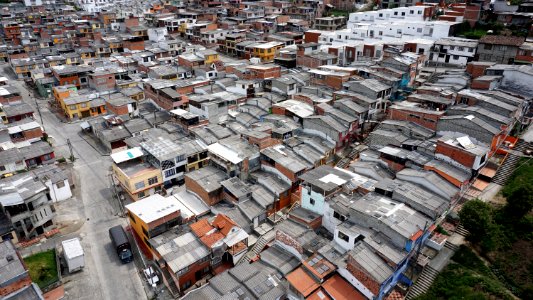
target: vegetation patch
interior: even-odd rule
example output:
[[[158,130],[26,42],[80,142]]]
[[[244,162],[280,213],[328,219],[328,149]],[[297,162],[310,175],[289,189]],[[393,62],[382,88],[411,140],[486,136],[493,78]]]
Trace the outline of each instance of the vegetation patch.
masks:
[[[452,258],[452,261],[438,276],[427,293],[417,298],[419,300],[450,299],[514,299],[512,295],[507,291],[505,287],[477,255],[466,246],[462,246]]]
[[[55,256],[55,251],[54,249],[42,252],[30,256],[24,259],[24,261],[28,268],[31,279],[42,289],[59,280],[57,266]]]

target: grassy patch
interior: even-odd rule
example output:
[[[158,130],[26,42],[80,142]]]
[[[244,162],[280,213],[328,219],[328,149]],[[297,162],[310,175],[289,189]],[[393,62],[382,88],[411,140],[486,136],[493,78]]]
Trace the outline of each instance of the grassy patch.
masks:
[[[419,300],[442,299],[514,299],[506,290],[504,286],[491,271],[475,253],[465,246],[461,246],[457,253],[452,257],[452,261],[438,276],[427,293],[417,298]]]
[[[503,196],[507,198],[511,195],[513,191],[517,189],[520,185],[531,184],[533,180],[533,160],[525,158],[521,158],[517,166],[519,168],[514,171],[506,185],[503,187],[502,192]]]
[[[28,268],[31,279],[42,289],[59,280],[57,266],[55,258],[55,250],[52,249],[47,251],[38,253],[30,256],[24,259],[25,262]]]
[[[351,11],[345,10],[335,9],[331,9],[333,10],[329,10],[329,14],[332,16],[343,16],[347,18],[348,18]]]

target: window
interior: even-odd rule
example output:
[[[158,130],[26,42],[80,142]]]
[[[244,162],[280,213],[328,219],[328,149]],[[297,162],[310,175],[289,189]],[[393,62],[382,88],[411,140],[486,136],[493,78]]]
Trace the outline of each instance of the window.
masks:
[[[141,189],[145,187],[145,185],[144,181],[140,181],[140,182],[135,183],[135,189]]]
[[[414,10],[410,10],[410,14],[414,14]]]
[[[5,166],[0,166],[0,171],[5,171],[6,170]]]
[[[464,51],[464,47],[459,47],[458,50],[460,51]]]
[[[143,235],[144,233],[145,237],[149,237],[148,233],[146,229],[147,228],[142,227]]]
[[[338,233],[338,238],[345,241],[345,242],[349,242],[349,236],[340,231]]]
[[[131,222],[136,223],[135,219],[130,212],[129,214],[128,212],[129,219],[130,217]]]
[[[405,16],[405,12],[402,12],[401,15],[404,16]]]
[[[315,204],[315,200],[311,198],[310,200],[310,204],[314,206]]]
[[[190,280],[188,281],[187,282],[183,284],[182,289],[184,290],[190,287],[191,286],[191,282]]]
[[[456,60],[460,59],[459,58],[459,56],[457,55],[453,55],[453,59]]]
[[[58,188],[63,188],[65,186],[65,182],[63,181],[61,181],[57,183],[56,186]]]
[[[383,31],[379,31],[379,35],[382,36],[383,35]]]
[[[172,169],[166,170],[164,173],[165,177],[169,177],[175,175],[176,173],[175,169],[173,167]]]
[[[484,47],[485,50],[492,50],[492,45],[490,44],[485,44]]]
[[[86,103],[82,103],[80,106],[82,107],[80,108],[86,108],[87,106],[87,104]]]
[[[398,14],[398,12],[395,11],[394,14],[396,17]]]
[[[333,217],[341,221],[345,221],[346,219],[346,217],[340,214],[335,211],[334,210]]]
[[[468,48],[468,52],[473,52],[474,50],[474,48]]]
[[[76,105],[71,105],[69,106],[70,110],[76,110]]]
[[[454,50],[455,48],[455,46],[450,46],[450,50]]]
[[[182,269],[177,272],[176,274],[179,275],[185,274],[188,270],[188,267],[186,267]],[[190,286],[190,281],[189,284]]]
[[[417,32],[420,33],[422,32],[422,28],[417,28]]]
[[[419,16],[421,13],[422,15],[422,11],[418,11]]]
[[[155,177],[149,178],[148,180],[148,184],[151,185],[158,183],[158,179],[157,176]]]

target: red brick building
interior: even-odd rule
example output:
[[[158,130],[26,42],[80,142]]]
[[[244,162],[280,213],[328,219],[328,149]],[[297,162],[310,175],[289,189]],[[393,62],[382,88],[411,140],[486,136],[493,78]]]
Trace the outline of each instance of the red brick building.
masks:
[[[185,185],[187,189],[200,197],[207,205],[211,206],[221,201],[223,197],[223,189],[220,182],[226,179],[226,174],[222,171],[214,167],[208,166],[186,174],[185,177]]]
[[[437,127],[437,123],[440,117],[444,115],[445,111],[437,111],[425,109],[415,106],[392,105],[389,109],[389,114],[388,118],[392,120],[407,121],[412,122],[429,129],[435,131]]]
[[[487,62],[476,61],[472,62],[469,62],[466,67],[466,71],[472,78],[476,78],[484,75],[486,69],[496,64],[497,63],[491,62]]]

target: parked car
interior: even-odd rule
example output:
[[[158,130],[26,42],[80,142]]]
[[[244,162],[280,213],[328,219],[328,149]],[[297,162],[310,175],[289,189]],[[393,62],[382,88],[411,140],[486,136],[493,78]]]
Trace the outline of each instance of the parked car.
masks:
[[[110,228],[109,231],[110,238],[117,254],[123,263],[130,263],[133,259],[133,255],[131,250],[131,246],[125,231],[122,226],[118,225],[117,226]]]
[[[157,274],[151,266],[143,270],[144,275],[151,286],[155,288],[159,282],[159,278]]]

